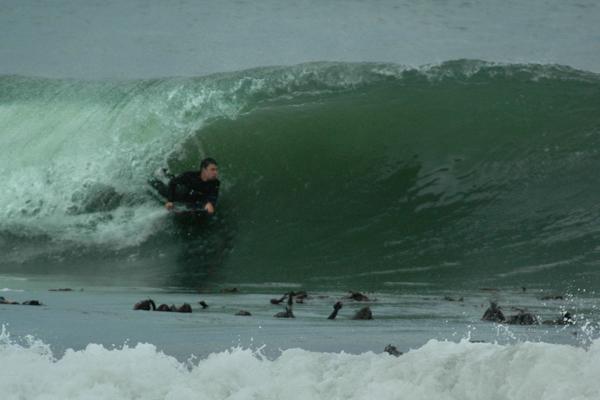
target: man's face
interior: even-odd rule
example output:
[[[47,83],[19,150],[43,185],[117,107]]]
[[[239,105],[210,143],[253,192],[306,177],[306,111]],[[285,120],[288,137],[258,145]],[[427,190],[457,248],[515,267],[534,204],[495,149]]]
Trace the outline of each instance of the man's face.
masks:
[[[201,174],[201,178],[205,181],[211,181],[217,179],[218,179],[218,169],[217,165],[213,164],[209,164],[206,168],[202,169]]]

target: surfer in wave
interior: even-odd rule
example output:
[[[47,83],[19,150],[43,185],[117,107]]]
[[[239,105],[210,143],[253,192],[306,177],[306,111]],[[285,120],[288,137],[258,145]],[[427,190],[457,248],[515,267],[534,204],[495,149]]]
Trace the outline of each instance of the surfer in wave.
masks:
[[[212,158],[206,158],[201,161],[200,171],[188,171],[176,176],[171,176],[163,169],[159,170],[162,176],[157,176],[151,181],[151,185],[166,199],[165,207],[170,210],[174,209],[176,203],[183,203],[188,209],[201,210],[210,215],[214,214],[219,192],[220,182],[218,178],[219,172],[217,162]]]

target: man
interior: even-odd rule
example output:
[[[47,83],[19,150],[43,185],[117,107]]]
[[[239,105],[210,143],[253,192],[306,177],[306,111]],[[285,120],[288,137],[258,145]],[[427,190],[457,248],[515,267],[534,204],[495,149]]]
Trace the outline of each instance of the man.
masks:
[[[218,166],[216,161],[211,158],[206,158],[201,162],[200,171],[191,171],[185,172],[173,178],[169,181],[167,195],[168,200],[165,204],[166,209],[173,209],[175,202],[182,202],[195,208],[199,208],[205,210],[208,215],[214,214],[219,192],[220,181],[218,179]]]

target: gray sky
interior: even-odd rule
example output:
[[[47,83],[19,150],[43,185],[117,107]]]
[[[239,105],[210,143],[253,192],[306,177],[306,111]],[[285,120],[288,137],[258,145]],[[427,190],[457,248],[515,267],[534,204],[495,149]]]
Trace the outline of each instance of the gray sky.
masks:
[[[564,2],[551,0],[509,1],[332,1],[304,0],[291,2],[274,0],[256,1],[223,1],[69,0],[0,0],[0,73],[57,77],[93,78],[139,78],[163,76],[191,76],[268,65],[294,64],[311,61],[382,61],[416,66],[460,58],[474,58],[492,61],[554,63],[600,72],[600,6],[593,1]]]

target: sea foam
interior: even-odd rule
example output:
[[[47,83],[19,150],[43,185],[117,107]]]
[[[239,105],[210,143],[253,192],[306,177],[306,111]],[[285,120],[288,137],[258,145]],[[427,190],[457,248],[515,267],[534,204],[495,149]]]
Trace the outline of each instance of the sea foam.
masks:
[[[185,363],[161,352],[152,344],[141,343],[110,349],[92,343],[82,350],[68,350],[60,357],[55,356],[48,345],[31,337],[15,340],[4,329],[0,338],[0,361],[4,368],[0,378],[0,392],[4,400],[39,399],[195,399],[413,399],[596,399],[600,398],[600,341],[596,340],[587,348],[543,343],[521,343],[509,345],[431,340],[420,348],[411,350],[398,358],[385,354],[366,353],[360,354],[310,352],[300,349],[284,350],[276,359],[268,359],[258,350],[235,348],[200,359],[191,358]]]

